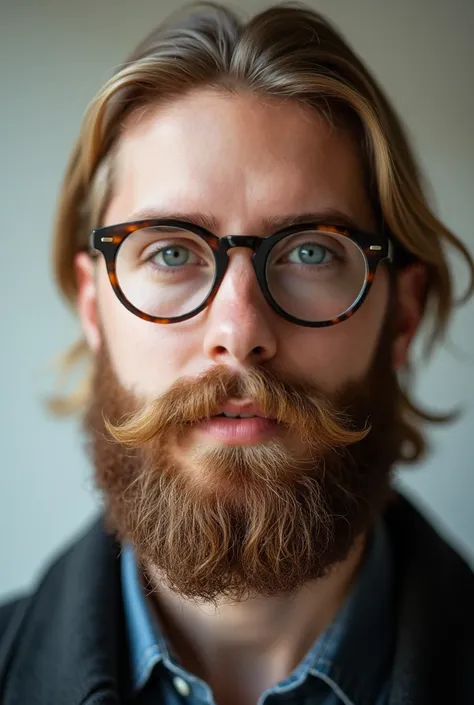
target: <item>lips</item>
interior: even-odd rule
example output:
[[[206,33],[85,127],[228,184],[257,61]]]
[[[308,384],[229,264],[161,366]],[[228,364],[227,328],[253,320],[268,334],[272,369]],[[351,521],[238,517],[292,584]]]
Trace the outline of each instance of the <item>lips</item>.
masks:
[[[282,431],[282,426],[276,421],[266,417],[256,415],[249,418],[235,417],[228,417],[221,415],[205,419],[195,427],[197,432],[209,438],[214,442],[218,442],[230,445],[250,445],[264,442],[279,435]]]
[[[218,409],[216,414],[206,418],[202,418],[194,427],[197,432],[212,440],[229,445],[250,445],[265,442],[278,435],[282,432],[282,426],[275,418],[267,415],[255,404],[248,400],[231,400],[224,404]]]

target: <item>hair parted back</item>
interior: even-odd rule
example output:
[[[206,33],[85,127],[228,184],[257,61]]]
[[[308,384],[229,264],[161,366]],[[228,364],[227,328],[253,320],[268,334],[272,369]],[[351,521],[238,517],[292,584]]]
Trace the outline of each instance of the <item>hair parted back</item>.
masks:
[[[428,350],[444,336],[454,304],[453,283],[445,253],[445,245],[451,246],[461,254],[469,269],[469,286],[461,302],[468,299],[474,291],[474,262],[466,247],[434,214],[425,195],[421,174],[399,118],[374,79],[337,30],[320,14],[300,4],[277,5],[261,12],[244,24],[232,9],[209,2],[189,6],[152,31],[92,100],[85,114],[80,134],[70,159],[59,197],[54,238],[54,272],[62,293],[75,310],[77,299],[74,259],[77,252],[87,246],[90,231],[100,225],[113,188],[114,156],[126,118],[149,104],[170,101],[201,87],[231,92],[250,91],[257,95],[297,101],[313,108],[333,123],[341,124],[353,131],[361,149],[373,204],[383,226],[402,247],[400,251],[424,264],[428,273],[423,315],[432,313],[433,323]],[[426,449],[426,441],[420,429],[420,422],[448,420],[420,410],[411,401],[407,392],[408,369],[405,376],[405,389],[399,387],[399,418],[404,440],[399,460],[410,462],[418,459]],[[82,409],[89,398],[91,372],[76,391],[51,400],[50,407],[59,414]],[[60,383],[64,382],[75,365],[90,354],[83,338],[62,355]]]

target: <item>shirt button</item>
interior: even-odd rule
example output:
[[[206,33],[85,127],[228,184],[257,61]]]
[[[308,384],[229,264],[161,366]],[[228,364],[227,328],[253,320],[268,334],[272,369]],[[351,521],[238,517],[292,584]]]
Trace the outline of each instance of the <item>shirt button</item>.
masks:
[[[187,681],[182,678],[176,675],[173,679],[173,684],[177,692],[184,697],[190,696],[191,689]]]

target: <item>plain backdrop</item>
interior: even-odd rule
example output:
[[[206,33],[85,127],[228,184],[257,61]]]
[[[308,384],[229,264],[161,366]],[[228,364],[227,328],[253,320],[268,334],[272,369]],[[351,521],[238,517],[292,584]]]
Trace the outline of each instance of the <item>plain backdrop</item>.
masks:
[[[60,300],[51,277],[50,258],[51,224],[59,183],[86,105],[135,43],[178,4],[157,0],[0,0],[0,219],[0,290],[2,315],[0,357],[0,426],[2,457],[0,476],[0,597],[30,585],[47,561],[98,512],[98,499],[94,492],[77,422],[52,420],[45,412],[42,400],[51,387],[49,360],[77,336],[77,322]],[[402,0],[312,0],[311,6],[329,15],[376,74],[403,117],[429,181],[437,210],[448,224],[474,250],[474,152],[472,135],[474,46],[474,1]],[[474,303],[457,312],[450,333],[451,342],[420,366],[415,389],[417,398],[433,409],[448,410],[460,404],[466,411],[457,424],[429,431],[434,453],[420,466],[400,471],[400,483],[438,528],[470,561],[474,558],[474,537],[472,440],[474,432]],[[241,2],[233,4],[249,14],[268,3]],[[454,262],[457,284],[462,285],[463,270]]]

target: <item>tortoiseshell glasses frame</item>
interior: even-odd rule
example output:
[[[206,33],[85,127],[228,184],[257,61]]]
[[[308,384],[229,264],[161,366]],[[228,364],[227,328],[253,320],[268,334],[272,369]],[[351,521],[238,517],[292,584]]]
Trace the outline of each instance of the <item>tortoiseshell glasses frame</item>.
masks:
[[[110,283],[118,299],[131,312],[145,321],[162,324],[170,324],[188,320],[209,306],[216,295],[227,269],[229,260],[228,253],[231,248],[250,248],[253,252],[253,264],[258,283],[267,302],[283,318],[295,324],[307,327],[325,327],[337,324],[351,317],[362,305],[370,290],[378,265],[385,260],[392,261],[393,247],[391,240],[386,234],[378,234],[317,222],[310,222],[286,227],[266,237],[235,235],[219,237],[207,230],[191,222],[173,219],[147,219],[101,227],[92,231],[89,242],[89,255],[94,256],[101,252],[105,260]],[[166,227],[184,229],[202,238],[212,251],[215,259],[215,276],[208,294],[204,301],[190,312],[172,318],[152,316],[136,308],[125,296],[119,284],[116,268],[117,256],[120,248],[128,236],[142,228]],[[266,264],[273,247],[285,237],[309,230],[335,234],[349,239],[358,246],[364,256],[366,264],[364,284],[356,299],[348,309],[339,315],[328,320],[312,321],[300,319],[286,312],[274,299],[269,289],[266,276]]]

